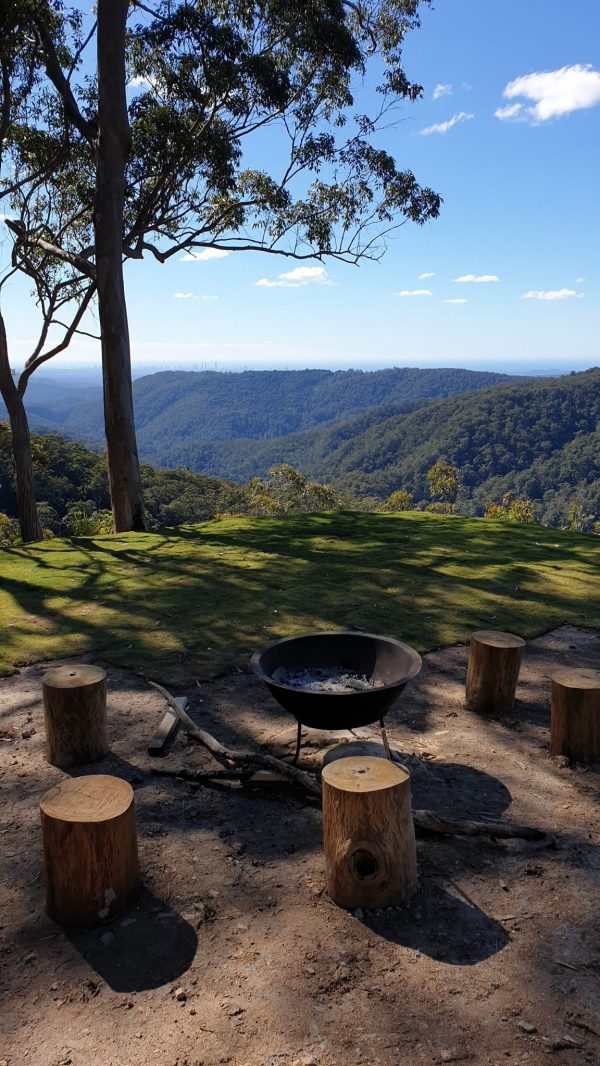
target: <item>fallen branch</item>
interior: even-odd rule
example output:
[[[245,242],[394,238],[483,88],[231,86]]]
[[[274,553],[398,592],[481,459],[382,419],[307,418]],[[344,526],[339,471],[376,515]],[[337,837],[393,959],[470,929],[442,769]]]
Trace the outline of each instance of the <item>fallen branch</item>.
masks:
[[[171,769],[153,766],[151,772],[154,776],[175,778],[193,784],[207,784],[224,781],[242,781],[249,780],[254,772],[253,770],[231,769],[208,772],[195,771],[182,767],[178,769]]]
[[[268,769],[302,788],[312,796],[321,797],[320,783],[309,774],[271,755],[227,748],[209,733],[197,726],[165,688],[154,682],[149,683],[160,692],[180,720],[186,734],[193,740],[205,747],[225,769],[237,768],[243,770]],[[443,835],[487,836],[504,839],[518,838],[529,840],[544,840],[547,834],[536,828],[494,821],[450,821],[427,810],[413,810],[413,818],[416,829]],[[202,780],[199,776],[194,777],[192,771],[163,772],[160,776],[172,776],[187,781]]]
[[[220,764],[227,768],[233,766],[244,769],[268,769],[286,778],[292,783],[298,785],[314,796],[321,797],[320,785],[307,773],[272,756],[247,750],[228,749],[209,733],[197,726],[166,689],[155,682],[149,683],[159,691],[179,718],[188,737],[206,748]]]
[[[463,820],[465,821],[452,821],[442,818],[430,811],[424,810],[413,810],[413,817],[416,828],[443,835],[460,835],[471,836],[488,835],[492,837],[505,839],[516,838],[531,840],[543,840],[546,836],[545,832],[539,829],[526,826],[514,825],[504,822]]]

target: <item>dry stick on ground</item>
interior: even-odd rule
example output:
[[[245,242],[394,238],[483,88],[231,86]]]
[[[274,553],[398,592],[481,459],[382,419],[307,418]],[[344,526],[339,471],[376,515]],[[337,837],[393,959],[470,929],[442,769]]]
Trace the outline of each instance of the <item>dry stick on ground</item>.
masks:
[[[211,752],[217,761],[227,769],[233,765],[242,769],[262,768],[274,771],[316,797],[321,797],[321,788],[318,782],[308,774],[272,756],[246,750],[242,751],[227,748],[209,733],[197,726],[164,687],[154,682],[148,682],[162,695],[178,716],[187,735]],[[536,828],[491,821],[450,821],[426,810],[412,810],[415,828],[443,835],[464,835],[469,836],[486,835],[496,838],[518,838],[530,840],[543,840],[547,834]],[[170,771],[160,769],[160,776],[170,776],[192,782],[203,779],[204,774],[196,774],[192,771]]]
[[[546,836],[545,831],[532,827],[515,825],[504,822],[490,821],[451,821],[440,817],[430,811],[424,810],[413,810],[413,818],[416,828],[443,835],[462,835],[469,836],[488,835],[495,838],[517,838],[529,840],[543,840]]]
[[[154,682],[149,683],[160,692],[180,719],[187,735],[210,751],[217,761],[227,768],[233,765],[242,768],[263,768],[276,772],[315,796],[321,797],[320,785],[308,774],[272,756],[245,750],[228,749],[211,735],[196,725],[165,688]]]

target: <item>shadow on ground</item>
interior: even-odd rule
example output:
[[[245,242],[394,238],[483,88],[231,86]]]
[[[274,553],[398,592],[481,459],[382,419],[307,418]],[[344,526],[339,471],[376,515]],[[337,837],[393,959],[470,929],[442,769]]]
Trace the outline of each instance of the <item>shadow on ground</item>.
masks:
[[[417,951],[439,962],[461,966],[476,964],[498,953],[508,944],[510,937],[500,923],[487,915],[463,892],[454,884],[447,890],[424,880],[414,900],[401,910],[388,910],[368,918],[365,922],[373,932],[386,940]]]
[[[69,940],[84,959],[114,992],[127,993],[141,992],[176,982],[192,963],[196,952],[198,941],[196,932],[192,925],[149,891],[143,889],[137,904],[127,912],[104,926],[93,930],[71,929],[64,931]]]

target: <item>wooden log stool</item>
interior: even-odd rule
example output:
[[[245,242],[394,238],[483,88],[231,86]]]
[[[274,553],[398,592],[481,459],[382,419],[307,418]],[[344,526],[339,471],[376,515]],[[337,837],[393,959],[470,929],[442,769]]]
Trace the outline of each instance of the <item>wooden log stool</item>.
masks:
[[[551,676],[551,730],[550,753],[554,755],[565,755],[570,761],[586,764],[600,762],[600,671],[586,668],[576,669],[565,668]]]
[[[49,762],[63,769],[96,761],[104,757],[109,751],[106,708],[106,672],[92,665],[74,665],[55,668],[45,674],[42,681],[44,706],[46,739],[46,755]]]
[[[466,705],[469,710],[496,713],[511,713],[514,703],[517,683],[525,645],[525,641],[520,637],[509,633],[485,630],[476,632],[471,635],[466,686]]]
[[[133,789],[126,781],[104,774],[67,779],[44,794],[40,804],[44,860],[47,914],[59,924],[87,926],[93,925],[125,909],[137,895],[140,885]]]
[[[363,756],[337,759],[325,766],[322,773],[324,842],[328,895],[339,905],[348,909],[388,906],[412,895],[417,887],[416,847],[410,795],[410,775],[405,769],[386,759]]]

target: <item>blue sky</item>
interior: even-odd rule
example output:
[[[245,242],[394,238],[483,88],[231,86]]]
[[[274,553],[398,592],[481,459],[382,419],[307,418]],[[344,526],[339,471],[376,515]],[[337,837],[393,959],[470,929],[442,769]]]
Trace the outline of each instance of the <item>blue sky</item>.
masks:
[[[424,227],[402,226],[381,262],[353,267],[336,262],[295,264],[290,259],[246,253],[194,260],[179,257],[165,266],[137,261],[127,265],[126,278],[134,366],[291,367],[467,366],[515,371],[580,369],[600,363],[600,263],[600,3],[596,0],[575,0],[569,5],[552,0],[442,0],[422,12],[422,27],[405,40],[406,73],[425,87],[422,101],[403,105],[399,123],[380,140],[424,184],[431,185],[444,199],[440,218]],[[14,284],[2,299],[15,365],[23,360],[36,325],[27,294]],[[71,366],[99,360],[94,341],[78,340],[56,365]]]

